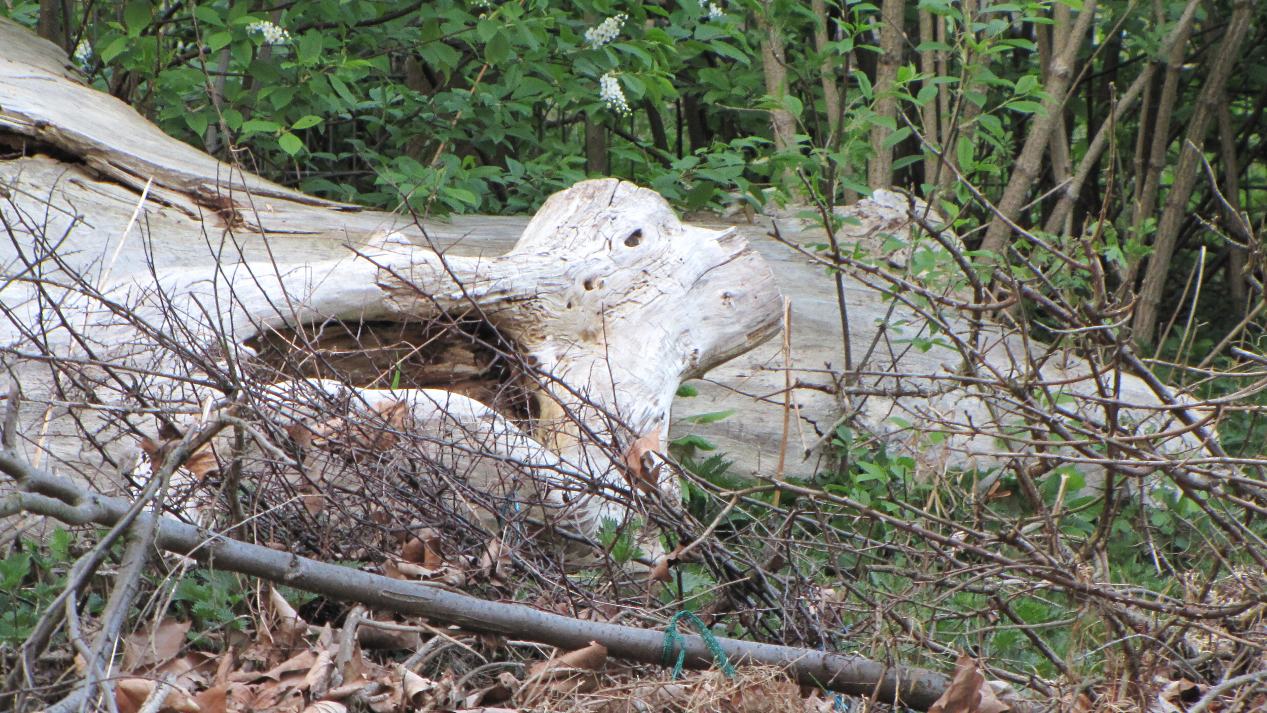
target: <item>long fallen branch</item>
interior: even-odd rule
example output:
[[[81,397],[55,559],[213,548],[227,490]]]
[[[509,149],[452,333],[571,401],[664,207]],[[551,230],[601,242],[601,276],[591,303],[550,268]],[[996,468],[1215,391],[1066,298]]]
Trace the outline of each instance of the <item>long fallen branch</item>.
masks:
[[[221,569],[255,576],[322,595],[459,626],[476,631],[503,634],[572,650],[596,641],[604,645],[612,656],[645,663],[662,664],[664,634],[658,631],[570,618],[517,604],[488,601],[415,582],[402,581],[227,538],[166,517],[159,517],[155,542],[161,548]],[[757,663],[781,667],[802,683],[844,693],[869,696],[923,710],[934,704],[951,682],[945,675],[921,669],[889,665],[856,656],[718,637],[722,651],[735,663]],[[0,500],[0,515],[23,511],[49,516],[70,524],[112,525],[127,514],[132,505],[127,499],[94,494],[71,481],[31,465],[11,450],[0,450],[0,470],[16,479],[19,489]],[[683,637],[687,667],[705,670],[716,663],[703,640],[696,636]],[[156,517],[148,511],[137,519]]]

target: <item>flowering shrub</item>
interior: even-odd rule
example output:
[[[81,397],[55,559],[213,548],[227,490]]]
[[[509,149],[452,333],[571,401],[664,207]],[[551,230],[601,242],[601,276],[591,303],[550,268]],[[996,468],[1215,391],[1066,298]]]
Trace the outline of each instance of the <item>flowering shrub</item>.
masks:
[[[264,20],[259,20],[249,23],[246,29],[249,34],[259,34],[262,38],[265,45],[279,45],[288,43],[291,39],[289,32],[270,21]]]
[[[618,79],[613,72],[609,72],[600,77],[600,97],[610,109],[618,114],[626,115],[630,113],[630,109]]]
[[[616,40],[627,16],[623,13],[608,18],[598,25],[585,31],[585,40],[591,48],[597,48]]]

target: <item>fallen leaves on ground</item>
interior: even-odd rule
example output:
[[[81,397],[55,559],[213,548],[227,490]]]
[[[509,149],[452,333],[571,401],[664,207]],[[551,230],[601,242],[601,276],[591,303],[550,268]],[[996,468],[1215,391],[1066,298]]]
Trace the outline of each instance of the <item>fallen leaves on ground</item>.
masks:
[[[979,671],[977,661],[963,653],[957,660],[955,673],[949,686],[943,694],[929,709],[928,713],[999,713],[1010,710],[1010,706],[998,699],[993,689],[986,681]]]

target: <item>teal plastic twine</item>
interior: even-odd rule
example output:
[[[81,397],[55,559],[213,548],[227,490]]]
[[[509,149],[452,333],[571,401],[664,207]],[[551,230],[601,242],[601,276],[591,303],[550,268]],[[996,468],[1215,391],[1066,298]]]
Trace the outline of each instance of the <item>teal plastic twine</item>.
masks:
[[[673,680],[679,678],[683,670],[686,657],[686,647],[682,635],[678,630],[678,622],[685,617],[697,630],[714,659],[728,679],[735,677],[736,671],[715,637],[704,622],[692,612],[680,611],[672,617],[665,632],[662,654],[663,665],[667,666],[674,661],[674,648],[678,650],[672,673]]]

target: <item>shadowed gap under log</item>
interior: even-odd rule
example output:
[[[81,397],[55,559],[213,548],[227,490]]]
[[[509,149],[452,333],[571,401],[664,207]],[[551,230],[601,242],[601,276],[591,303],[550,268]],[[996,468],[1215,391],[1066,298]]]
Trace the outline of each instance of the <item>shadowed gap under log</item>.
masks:
[[[441,388],[485,403],[517,425],[530,431],[539,414],[539,390],[524,369],[516,345],[500,351],[495,345],[507,343],[507,338],[486,322],[468,315],[447,315],[441,319],[404,321],[380,320],[353,321],[331,320],[297,329],[276,328],[247,340],[245,344],[256,351],[260,368],[275,372],[275,381],[302,378],[333,379],[354,387],[382,389],[414,389]]]

